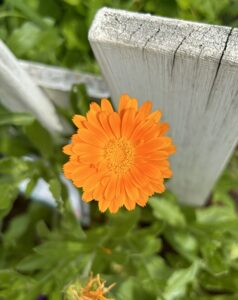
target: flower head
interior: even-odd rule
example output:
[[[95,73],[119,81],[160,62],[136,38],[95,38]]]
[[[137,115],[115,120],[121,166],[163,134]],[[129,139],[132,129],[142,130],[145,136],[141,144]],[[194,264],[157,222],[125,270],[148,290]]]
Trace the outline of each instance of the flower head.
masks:
[[[105,212],[108,208],[113,214],[123,205],[129,210],[134,209],[136,204],[141,206],[145,206],[149,197],[156,192],[161,193],[165,190],[164,179],[172,176],[168,157],[175,152],[175,147],[172,143],[172,139],[164,135],[169,128],[168,124],[160,122],[161,114],[159,110],[151,113],[152,103],[147,100],[139,109],[137,100],[126,95],[121,95],[118,112],[114,111],[108,99],[101,99],[101,106],[94,102],[91,103],[89,111],[85,117],[80,115],[76,115],[72,118],[74,123],[78,128],[77,133],[72,136],[72,143],[64,147],[64,153],[70,156],[69,162],[64,165],[64,173],[67,178],[72,180],[75,186],[83,188],[82,200],[89,201],[95,199],[98,203],[100,211]]]
[[[72,300],[114,300],[111,298],[107,298],[106,295],[113,287],[115,284],[110,285],[109,287],[105,287],[105,281],[101,281],[100,274],[95,277],[91,274],[89,279],[85,287],[80,286],[82,287],[78,288],[77,286],[70,286],[68,290],[68,294]]]

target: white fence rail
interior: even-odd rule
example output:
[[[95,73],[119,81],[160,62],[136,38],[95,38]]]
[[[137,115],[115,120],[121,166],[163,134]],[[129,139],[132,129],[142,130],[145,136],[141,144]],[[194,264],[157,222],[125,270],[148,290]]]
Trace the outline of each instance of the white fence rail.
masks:
[[[54,107],[52,104],[44,94],[34,83],[31,79],[29,75],[22,69],[18,62],[16,58],[6,46],[0,40],[0,100],[9,110],[21,112],[22,111],[27,111],[31,112],[38,118],[40,122],[52,132],[57,131],[61,131],[63,129],[58,116],[56,115]]]
[[[37,86],[38,86],[44,91],[51,101],[58,105],[67,106],[69,98],[69,94],[74,84],[85,84],[87,89],[88,95],[93,98],[99,98],[110,97],[109,92],[107,87],[105,83],[101,77],[90,74],[79,72],[71,71],[67,69],[53,66],[47,66],[47,65],[20,60],[19,63],[22,68],[28,73]]]
[[[229,27],[215,26],[127,12],[104,8],[98,12],[90,30],[89,39],[102,72],[111,92],[114,102],[118,102],[119,94],[126,93],[141,100],[152,100],[155,108],[160,108],[164,114],[164,119],[171,124],[171,134],[177,147],[177,153],[172,157],[173,178],[170,183],[171,188],[178,196],[181,202],[197,205],[203,204],[231,154],[238,140],[238,30]]]

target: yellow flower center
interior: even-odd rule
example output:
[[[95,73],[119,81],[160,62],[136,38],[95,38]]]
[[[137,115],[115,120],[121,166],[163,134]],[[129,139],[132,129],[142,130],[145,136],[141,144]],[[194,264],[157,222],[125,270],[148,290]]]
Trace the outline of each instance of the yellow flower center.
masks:
[[[107,162],[109,169],[113,171],[116,174],[121,175],[126,173],[131,167],[134,161],[134,153],[135,151],[133,146],[130,141],[128,141],[123,138],[118,138],[120,139],[111,140],[106,146],[104,150],[104,156]]]

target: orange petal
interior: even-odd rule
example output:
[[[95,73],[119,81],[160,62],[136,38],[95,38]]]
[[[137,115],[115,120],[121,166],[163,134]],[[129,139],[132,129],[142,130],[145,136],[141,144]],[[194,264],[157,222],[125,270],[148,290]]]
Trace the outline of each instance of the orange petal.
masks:
[[[101,199],[100,200],[98,203],[100,212],[101,211],[102,212],[104,212],[108,209],[110,201],[107,199],[103,199],[105,198]]]
[[[109,209],[111,213],[116,213],[120,207],[119,203],[117,199],[113,199],[110,203],[109,205]]]
[[[159,133],[160,135],[164,135],[170,128],[169,124],[165,122],[161,123],[159,125]]]
[[[159,168],[154,166],[154,165],[147,163],[149,164],[143,164],[145,165],[141,164],[140,166],[137,166],[140,171],[141,172],[142,172],[147,176],[152,179],[154,178],[157,179],[161,179],[162,181],[162,175]]]
[[[107,131],[106,133],[102,126],[98,118],[96,113],[92,112],[89,112],[87,115],[88,121],[86,125],[86,129],[87,128],[91,131],[97,134],[98,135],[102,135],[104,137],[108,138]]]
[[[96,187],[98,184],[100,180],[100,176],[99,178],[98,174],[94,173],[93,174],[85,179],[83,186],[85,189],[85,190],[89,191],[93,191]]]
[[[82,199],[87,202],[92,201],[93,200],[93,196],[91,192],[88,192],[84,191],[82,195]]]
[[[162,151],[156,151],[152,153],[146,154],[149,156],[144,155],[144,157],[148,157],[149,160],[156,161],[162,161],[167,159],[169,155],[170,154],[166,151],[164,150]]]
[[[135,166],[131,169],[131,170],[129,174],[131,175],[132,180],[133,180],[135,185],[139,188],[141,187],[141,188],[145,187],[148,183],[148,177]]]
[[[102,127],[107,135],[107,136],[112,138],[113,137],[114,137],[112,130],[109,124],[108,115],[106,112],[102,112],[98,114],[98,118]]]
[[[82,166],[79,166],[75,169],[73,171],[73,176],[74,178],[85,179],[94,174],[95,174],[95,169],[93,168],[89,168],[91,167],[80,165]]]
[[[101,110],[104,111],[112,112],[114,111],[112,106],[109,100],[104,98],[101,100]]]
[[[162,149],[168,153],[168,154],[172,154],[176,152],[176,146],[175,145],[171,145],[169,146],[164,149]]]
[[[145,113],[145,116],[149,115],[150,111],[151,113],[152,106],[152,102],[150,101],[145,101],[140,108],[139,111],[143,113],[144,115]]]
[[[99,103],[93,102],[91,102],[90,105],[90,110],[91,110],[95,112],[100,112],[101,111],[101,107],[97,104]]]
[[[139,141],[143,139],[143,141],[148,141],[152,139],[154,139],[158,137],[158,129],[156,124],[147,124],[136,134],[134,134],[134,136],[133,140],[137,141],[138,139]]]
[[[136,112],[138,109],[138,100],[135,98],[131,98],[131,100],[129,104],[129,108],[131,108],[135,110]]]
[[[135,112],[134,110],[130,109],[128,110],[126,110],[124,114],[122,119],[121,132],[121,136],[125,137],[129,137],[131,134],[134,128]]]
[[[89,143],[79,142],[81,143],[74,144],[72,145],[72,149],[74,153],[79,155],[84,153],[93,152],[94,154],[98,154],[100,152],[101,148],[94,145],[88,144]]]
[[[118,176],[117,181],[115,193],[115,196],[117,200],[117,202],[120,208],[122,206],[124,202],[123,200],[125,197],[123,199],[123,190],[122,183],[123,185],[122,177],[120,176]]]
[[[134,130],[133,130],[131,135],[130,138],[134,140],[140,139],[143,138],[143,134],[144,134],[151,129],[151,128],[154,124],[150,123],[152,122],[146,121],[140,121],[142,122],[138,123],[134,126]]]
[[[83,124],[84,121],[85,123],[86,119],[84,116],[78,115],[74,115],[72,119],[73,123],[79,128],[84,128],[85,126]]]
[[[165,185],[163,183],[159,182],[157,184],[156,182],[153,186],[154,191],[158,193],[163,193],[165,190]]]
[[[115,195],[116,190],[116,186],[117,184],[116,179],[115,177],[111,177],[109,183],[108,183],[104,193],[104,198],[110,202],[115,198],[116,194]]]
[[[73,163],[75,162],[68,161],[70,162],[65,163],[63,167],[64,175],[66,178],[71,179],[72,179],[72,174],[75,169],[78,165],[78,164]]]
[[[113,133],[114,133],[115,137],[119,138],[121,134],[121,120],[118,114],[119,113],[113,112],[114,113],[110,114],[109,119],[109,123]]]
[[[171,169],[167,168],[162,168],[164,169],[160,169],[163,177],[166,178],[171,178],[173,174]]]
[[[86,129],[79,129],[78,131],[78,135],[82,141],[83,140],[86,143],[97,146],[99,146],[103,147],[105,144],[105,139],[101,135],[99,136],[94,133],[90,130]]]
[[[72,155],[73,154],[72,149],[72,144],[69,144],[63,147],[63,152],[68,155]]]
[[[143,207],[147,204],[148,200],[148,195],[147,195],[142,192],[140,192],[139,195],[139,197],[136,201],[137,204]]]
[[[131,98],[126,94],[124,94],[120,96],[118,111],[121,114],[123,111],[124,110],[127,108]]]
[[[124,204],[127,209],[130,210],[134,209],[135,207],[136,202],[135,202],[138,197],[139,196],[138,191],[130,182],[124,180],[124,187],[126,192],[126,196],[127,196],[126,200]]]
[[[167,147],[171,145],[172,141],[172,139],[168,137],[160,137],[153,139],[144,143],[144,144],[137,146],[137,151],[140,153],[149,153],[155,151],[155,149],[159,150]]]
[[[148,117],[148,119],[154,121],[154,122],[158,122],[161,118],[162,114],[161,111],[157,110],[155,112],[151,113]]]
[[[99,182],[99,184],[97,185],[93,191],[93,197],[98,200],[102,198],[103,198],[104,192],[106,187]]]
[[[71,138],[72,142],[72,144],[82,141],[79,136],[77,132],[76,134],[73,134]]]

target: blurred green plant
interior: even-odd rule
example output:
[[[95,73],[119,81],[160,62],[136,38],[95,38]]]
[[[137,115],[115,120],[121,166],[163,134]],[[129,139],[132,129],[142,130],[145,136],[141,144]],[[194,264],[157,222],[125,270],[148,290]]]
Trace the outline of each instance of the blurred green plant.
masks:
[[[194,300],[215,299],[238,299],[238,222],[236,206],[232,200],[223,199],[223,193],[226,188],[227,176],[234,176],[228,169],[218,185],[219,191],[214,204],[206,208],[193,208],[179,205],[172,194],[167,193],[161,198],[156,196],[151,198],[147,207],[143,209],[138,208],[132,212],[121,211],[115,215],[107,214],[104,221],[95,210],[97,222],[84,229],[78,224],[72,214],[68,211],[53,224],[52,222],[53,210],[38,203],[31,203],[28,211],[15,217],[2,233],[0,246],[1,256],[0,264],[2,268],[0,272],[0,299],[36,299],[39,294],[47,295],[49,299],[61,299],[63,292],[71,285],[79,284],[87,279],[91,271],[95,274],[100,273],[103,279],[107,280],[108,284],[116,282],[116,286],[110,293],[116,300],[153,299],[161,300],[190,299]],[[236,170],[236,180],[238,175]]]

